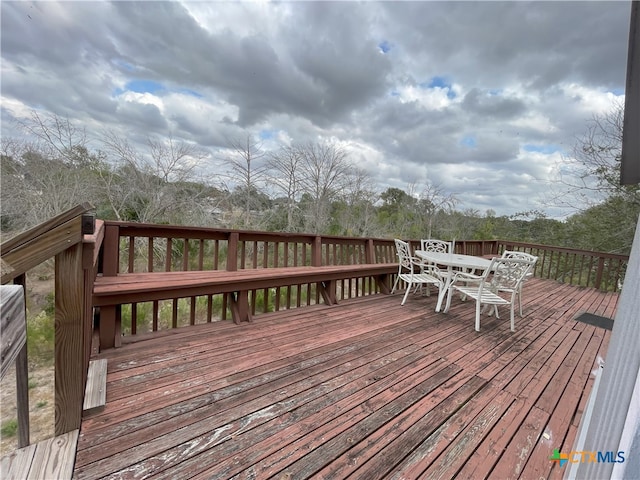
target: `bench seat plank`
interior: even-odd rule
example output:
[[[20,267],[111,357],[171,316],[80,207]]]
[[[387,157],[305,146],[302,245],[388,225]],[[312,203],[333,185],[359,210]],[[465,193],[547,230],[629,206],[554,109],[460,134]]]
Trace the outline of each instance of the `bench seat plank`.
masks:
[[[397,264],[393,263],[378,264],[346,265],[314,267],[292,267],[252,269],[233,271],[214,270],[208,271],[157,272],[137,273],[126,273],[115,276],[98,276],[94,283],[93,306],[119,305],[127,303],[149,301],[213,294],[228,293],[309,283],[323,282],[345,278],[355,278],[365,276],[382,276],[397,272]]]
[[[336,281],[349,278],[374,277],[382,293],[389,293],[389,275],[397,271],[397,263],[352,265],[288,267],[245,269],[234,271],[216,270],[164,272],[126,273],[110,276],[98,276],[95,280],[93,294],[93,307],[100,307],[100,318],[106,327],[104,337],[101,330],[101,342],[107,349],[119,345],[118,335],[119,325],[119,306],[123,304],[164,300],[218,294],[229,294],[231,312],[234,322],[252,321],[248,298],[248,292],[252,290],[316,283],[325,303],[330,306],[336,303]]]

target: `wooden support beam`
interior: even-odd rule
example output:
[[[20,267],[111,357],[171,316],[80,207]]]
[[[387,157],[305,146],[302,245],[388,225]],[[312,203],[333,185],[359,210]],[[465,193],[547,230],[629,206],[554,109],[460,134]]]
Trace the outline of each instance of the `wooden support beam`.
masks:
[[[231,302],[230,306],[234,323],[239,324],[244,321],[251,322],[253,321],[248,300],[248,290],[242,290],[229,295]]]
[[[55,420],[55,434],[60,435],[79,428],[80,424],[84,389],[84,341],[83,324],[85,287],[82,263],[82,245],[79,243],[55,256]]]
[[[326,281],[318,282],[318,288],[321,294],[326,305],[333,305],[337,304],[336,291],[336,280],[328,280]]]

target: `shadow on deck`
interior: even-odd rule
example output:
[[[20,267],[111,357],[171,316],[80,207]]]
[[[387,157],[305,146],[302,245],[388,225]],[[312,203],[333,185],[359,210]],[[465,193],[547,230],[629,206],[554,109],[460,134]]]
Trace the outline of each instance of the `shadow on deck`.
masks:
[[[405,306],[400,307],[400,295],[359,298],[328,307],[320,306],[261,315],[251,324],[235,325],[227,321],[185,328],[126,344],[97,356],[108,359],[107,407],[82,419],[74,478],[270,478],[419,478],[560,478],[563,472],[549,457],[555,448],[570,451],[592,385],[597,356],[605,357],[610,331],[573,320],[582,311],[613,317],[619,295],[536,279],[524,284],[525,318],[516,318],[516,333],[509,332],[508,311],[501,310],[501,320],[484,316],[480,333],[474,331],[474,307],[455,298],[448,314],[434,313],[436,297],[410,296]]]

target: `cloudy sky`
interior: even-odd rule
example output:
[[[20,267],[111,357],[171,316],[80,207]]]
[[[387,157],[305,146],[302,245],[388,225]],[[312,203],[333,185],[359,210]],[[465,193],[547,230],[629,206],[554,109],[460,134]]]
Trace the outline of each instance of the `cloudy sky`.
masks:
[[[278,145],[328,140],[347,148],[353,162],[373,175],[379,192],[389,187],[436,185],[460,199],[459,209],[493,210],[500,215],[535,209],[557,217],[563,212],[548,205],[546,193],[559,163],[570,151],[593,115],[609,110],[614,102],[624,99],[630,2],[327,2],[323,1],[275,2],[15,2],[1,1],[1,98],[3,136],[16,135],[14,120],[36,109],[65,117],[92,132],[114,129],[139,142],[149,135],[167,135],[199,144],[215,157],[218,150],[229,146],[226,139],[252,135],[263,140],[265,149],[275,149]]]

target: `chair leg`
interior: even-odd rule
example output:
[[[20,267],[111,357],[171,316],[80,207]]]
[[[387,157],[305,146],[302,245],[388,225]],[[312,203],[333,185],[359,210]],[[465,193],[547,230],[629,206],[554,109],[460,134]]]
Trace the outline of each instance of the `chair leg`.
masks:
[[[518,288],[518,293],[517,293],[519,308],[520,317],[522,318],[523,317],[522,304],[522,299],[521,301],[522,295],[522,284],[520,284]]]
[[[513,301],[512,300],[510,311],[510,328],[513,333],[515,330],[515,324],[514,320],[515,314],[514,309],[515,311],[515,305]]]
[[[394,293],[397,286],[399,282],[400,277],[397,275],[392,288],[391,293],[392,294]]]
[[[480,323],[481,307],[481,303],[479,299],[476,302],[476,313],[475,326],[475,330],[479,332],[480,330]]]
[[[408,296],[409,292],[411,288],[411,284],[410,282],[407,286],[407,288],[405,294],[401,303],[401,305],[404,305]]]
[[[452,290],[453,290],[452,286],[450,286],[447,292],[447,297],[445,307],[443,311],[443,313],[447,313],[449,310],[451,302],[451,298],[453,294]],[[441,286],[440,289],[444,288],[444,286]]]

